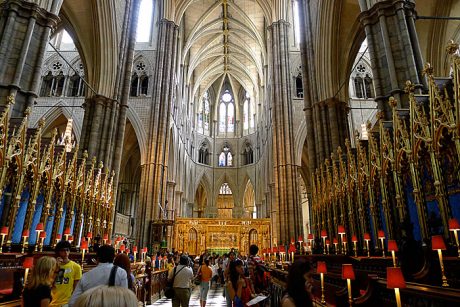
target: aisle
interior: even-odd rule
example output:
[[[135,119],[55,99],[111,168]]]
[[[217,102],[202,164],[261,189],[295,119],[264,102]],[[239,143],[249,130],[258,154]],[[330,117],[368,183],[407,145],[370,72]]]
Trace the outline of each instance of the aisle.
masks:
[[[219,288],[217,289],[210,289],[208,293],[207,303],[206,306],[219,307],[225,307],[226,305],[225,297],[223,295],[223,288]],[[192,307],[200,307],[199,293],[200,295],[200,287],[198,286],[193,290],[189,306]],[[161,298],[163,299],[158,300],[152,305],[146,305],[149,306],[166,306],[164,307],[172,306],[171,299]]]

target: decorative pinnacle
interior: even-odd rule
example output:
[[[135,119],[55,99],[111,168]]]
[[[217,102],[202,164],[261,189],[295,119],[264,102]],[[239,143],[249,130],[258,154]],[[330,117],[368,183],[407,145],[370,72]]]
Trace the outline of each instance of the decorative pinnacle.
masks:
[[[30,115],[31,111],[31,108],[29,107],[28,106],[24,112],[24,116],[26,116],[26,117]]]
[[[384,112],[382,111],[378,111],[376,115],[377,119],[379,120],[383,120],[384,118]]]
[[[406,80],[405,92],[409,94],[409,93],[413,93],[415,89],[415,88],[412,82],[408,80],[407,82]],[[424,73],[429,74],[431,74],[427,71],[431,68],[425,68],[424,71]]]
[[[456,53],[459,48],[459,44],[456,43],[452,40],[450,40],[450,41],[446,48],[447,53],[452,55]]]
[[[83,158],[86,159],[88,158],[88,153],[86,149],[83,153]]]
[[[38,126],[40,129],[44,127],[45,123],[45,118],[43,117],[39,119]]]
[[[15,95],[12,94],[8,96],[7,99],[7,104],[10,105],[14,105],[15,103]]]
[[[397,102],[395,98],[394,97],[390,97],[388,102],[389,104],[393,109],[396,108],[397,104]]]
[[[425,75],[432,75],[434,71],[434,70],[430,63],[426,63],[424,66],[423,73]],[[406,83],[407,85],[407,82]]]
[[[102,163],[104,162],[100,161],[98,167],[100,169],[102,169],[104,164]]]
[[[372,129],[372,125],[370,121],[368,119],[366,122],[366,127],[367,131],[370,131]]]

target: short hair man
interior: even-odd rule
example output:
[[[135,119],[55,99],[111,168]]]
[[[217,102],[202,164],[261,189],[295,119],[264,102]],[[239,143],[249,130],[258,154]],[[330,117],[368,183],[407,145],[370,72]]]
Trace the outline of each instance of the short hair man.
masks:
[[[69,259],[71,244],[67,241],[61,241],[56,244],[55,251],[56,256],[59,267],[59,271],[55,280],[55,287],[52,288],[52,300],[50,304],[51,307],[59,307],[68,304],[70,298],[78,282],[82,276],[82,271],[80,265],[73,261]]]
[[[113,247],[109,245],[104,245],[99,248],[97,252],[97,256],[98,264],[94,269],[83,274],[81,279],[76,288],[69,302],[69,306],[72,306],[80,295],[84,292],[90,289],[100,285],[109,285],[109,281],[112,270],[115,270],[115,275],[114,286],[120,286],[126,288],[128,287],[127,275],[126,271],[120,268],[114,267],[113,262],[115,255],[115,251]]]

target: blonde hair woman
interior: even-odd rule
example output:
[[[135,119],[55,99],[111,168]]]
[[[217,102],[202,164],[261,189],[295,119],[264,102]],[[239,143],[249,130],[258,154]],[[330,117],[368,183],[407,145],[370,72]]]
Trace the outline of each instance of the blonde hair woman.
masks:
[[[44,257],[39,258],[34,267],[32,271],[31,277],[28,283],[27,283],[23,292],[22,302],[22,306],[27,307],[34,307],[38,306],[43,307],[48,307],[51,300],[51,288],[53,284],[56,274],[56,270],[58,270],[57,262],[55,258],[46,256],[42,256]]]
[[[132,291],[126,288],[122,287],[102,285],[91,289],[83,293],[76,301],[73,307],[112,307],[116,306],[119,307],[138,307],[138,302],[136,297]]]

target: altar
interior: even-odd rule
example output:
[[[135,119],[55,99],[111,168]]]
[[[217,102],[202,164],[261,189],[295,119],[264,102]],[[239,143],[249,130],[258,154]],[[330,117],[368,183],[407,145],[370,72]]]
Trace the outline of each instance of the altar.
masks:
[[[232,248],[236,249],[244,255],[249,253],[249,245],[256,244],[261,249],[269,247],[270,243],[270,219],[236,219],[206,218],[176,218],[174,226],[174,232],[173,247],[180,252],[187,252],[192,255],[197,255],[207,250],[212,253],[222,254],[227,252]]]

